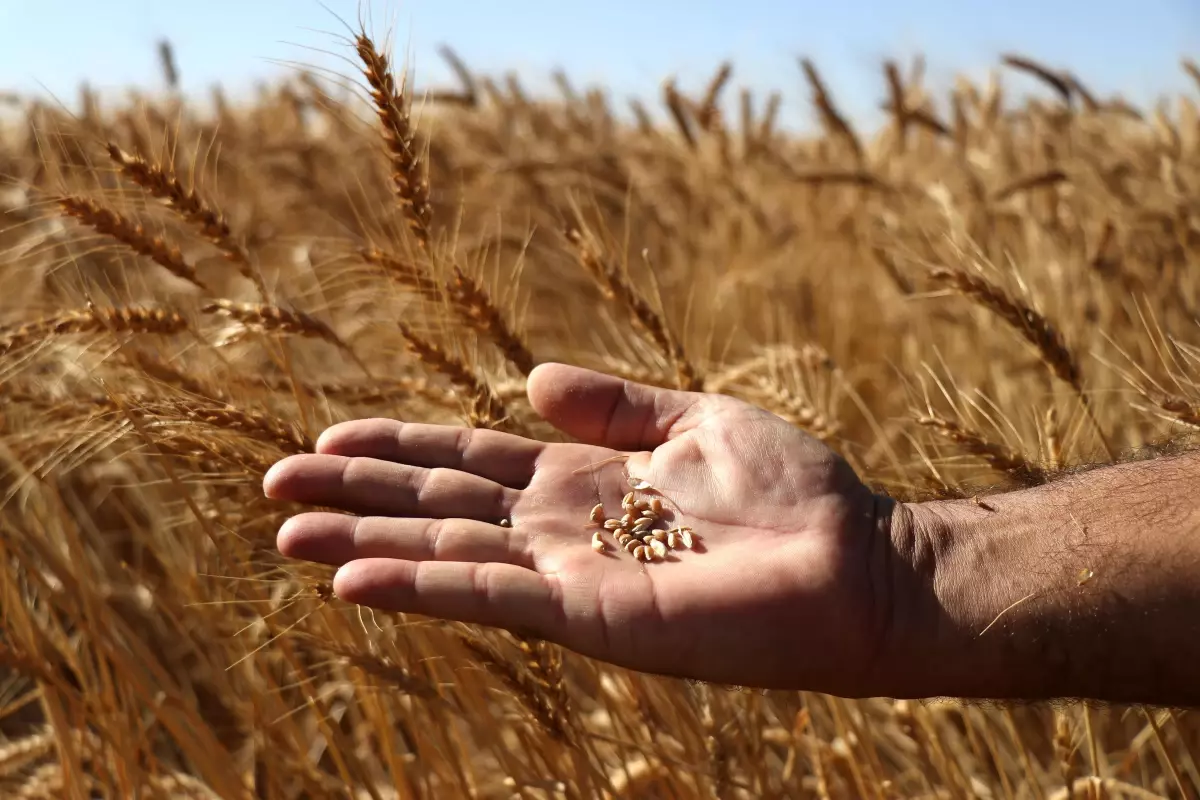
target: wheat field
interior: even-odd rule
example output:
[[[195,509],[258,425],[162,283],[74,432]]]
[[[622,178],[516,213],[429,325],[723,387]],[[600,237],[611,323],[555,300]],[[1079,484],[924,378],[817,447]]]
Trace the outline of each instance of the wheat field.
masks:
[[[1200,720],[1173,709],[860,700],[715,686],[628,672],[501,631],[346,606],[330,596],[330,570],[281,558],[274,534],[295,508],[263,498],[263,472],[337,421],[372,416],[497,428],[549,441],[560,436],[531,412],[523,379],[538,362],[568,362],[653,384],[729,394],[766,408],[835,448],[874,488],[899,498],[960,497],[1051,480],[1058,471],[1153,452],[1199,427],[1200,119],[1194,94],[1144,108],[1091,93],[1082,77],[1011,54],[985,86],[961,81],[944,97],[924,88],[921,63],[884,65],[878,82],[889,120],[877,131],[855,130],[838,109],[835,78],[799,61],[820,133],[806,137],[779,127],[781,97],[738,90],[735,65],[719,65],[703,92],[664,83],[659,108],[630,104],[557,75],[558,96],[532,96],[516,75],[480,76],[447,50],[458,85],[414,88],[394,68],[388,47],[364,32],[341,43],[361,70],[340,80],[301,70],[245,101],[170,93],[103,102],[83,89],[78,113],[36,97],[4,96],[0,137],[0,795],[17,798],[752,798],[1189,798],[1200,785]],[[1046,100],[1014,100],[1004,82],[1017,74],[1043,82]]]

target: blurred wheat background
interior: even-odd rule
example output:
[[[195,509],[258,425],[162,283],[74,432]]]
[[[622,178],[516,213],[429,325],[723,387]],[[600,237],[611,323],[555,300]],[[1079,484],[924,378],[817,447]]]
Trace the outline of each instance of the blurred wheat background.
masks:
[[[781,96],[739,87],[734,63],[662,85],[655,103],[625,101],[555,74],[556,94],[531,93],[518,73],[486,74],[444,49],[454,83],[414,87],[403,68],[405,46],[351,20],[331,47],[345,59],[340,76],[297,68],[249,96],[185,94],[170,45],[161,50],[166,88],[105,100],[85,87],[74,110],[31,92],[6,94],[0,148],[0,795],[21,798],[546,798],[635,797],[944,798],[1193,797],[1200,782],[1200,719],[1179,711],[1074,705],[997,708],[957,702],[847,701],[808,693],[752,692],[628,673],[498,631],[348,607],[330,598],[329,572],[280,558],[274,532],[293,509],[263,499],[260,478],[275,459],[306,450],[329,423],[369,415],[490,427],[553,440],[525,402],[523,378],[540,361],[566,361],[656,384],[732,394],[769,409],[839,450],[871,485],[900,498],[962,496],[1049,480],[1057,471],[1166,446],[1199,425],[1200,68],[1183,59],[1184,91],[1147,105],[1090,90],[1087,77],[1009,52],[983,84],[962,79],[940,95],[926,87],[922,60],[886,61],[877,74],[882,124],[865,130],[843,112],[833,80],[808,58],[792,62],[817,130],[802,135],[780,124]],[[1005,88],[1014,78],[1042,85],[1039,99],[1014,99]]]

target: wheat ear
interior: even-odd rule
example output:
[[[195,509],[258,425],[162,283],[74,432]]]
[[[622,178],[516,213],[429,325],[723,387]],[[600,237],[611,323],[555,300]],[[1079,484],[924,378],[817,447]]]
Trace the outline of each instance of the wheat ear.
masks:
[[[0,354],[6,353],[37,340],[66,334],[108,331],[115,333],[153,333],[163,335],[172,335],[188,329],[188,321],[175,312],[158,308],[124,307],[100,309],[90,305],[84,308],[71,310],[22,324],[15,328],[0,332]]]
[[[1030,486],[1045,483],[1047,479],[1047,473],[1043,468],[1027,459],[1022,455],[996,442],[988,440],[980,433],[957,422],[933,415],[928,415],[917,418],[918,424],[931,428],[966,452],[983,460],[997,471],[1008,475],[1021,485]]]
[[[392,179],[396,193],[411,229],[422,248],[429,249],[432,210],[429,199],[429,185],[422,173],[422,166],[415,149],[415,138],[404,94],[397,88],[387,56],[380,52],[371,39],[363,33],[355,37],[355,47],[363,66],[363,73],[370,87],[370,94],[380,122],[392,170]]]
[[[990,311],[1019,333],[1028,342],[1034,346],[1055,375],[1081,393],[1082,389],[1080,371],[1076,361],[1059,331],[1042,315],[1026,304],[1009,295],[1005,290],[981,277],[969,274],[961,270],[946,268],[936,268],[930,271],[930,276],[933,281],[949,287]]]
[[[842,139],[852,153],[857,164],[863,165],[864,155],[861,142],[854,130],[834,104],[814,63],[810,59],[804,58],[799,62],[812,90],[812,102],[826,128],[834,135]]]
[[[141,224],[134,222],[113,209],[104,207],[92,199],[69,194],[56,200],[63,213],[90,227],[97,232],[108,236],[124,244],[139,255],[149,258],[172,274],[189,282],[203,290],[207,290],[205,284],[199,280],[193,267],[186,262],[179,247],[169,244],[162,237],[150,235]]]
[[[207,314],[220,314],[230,317],[248,329],[268,333],[279,333],[320,339],[329,343],[346,353],[365,374],[370,375],[370,370],[349,345],[326,324],[306,313],[266,303],[244,303],[222,298],[206,303],[200,310]]]
[[[235,431],[260,441],[271,444],[285,452],[294,453],[312,453],[314,448],[312,440],[293,424],[270,415],[246,410],[230,405],[203,405],[190,400],[150,400],[138,406],[136,410],[139,414],[174,420],[197,422],[217,428]]]
[[[624,306],[636,324],[648,333],[657,346],[676,366],[678,388],[690,391],[701,391],[703,384],[702,379],[693,365],[688,359],[682,346],[671,332],[662,316],[652,308],[618,272],[615,267],[603,261],[586,239],[582,230],[572,226],[566,230],[567,239],[575,245],[580,263],[600,285],[606,297]]]
[[[506,408],[489,384],[477,376],[463,361],[436,344],[418,335],[408,325],[397,323],[411,351],[424,363],[442,374],[470,398],[470,414],[472,423],[484,427],[503,427],[509,415]]]
[[[1056,376],[1074,389],[1108,456],[1112,458],[1113,454],[1107,438],[1096,417],[1089,397],[1084,393],[1079,365],[1059,330],[1044,316],[1025,303],[1013,297],[1000,287],[979,276],[969,274],[961,270],[939,267],[930,271],[930,276],[935,282],[949,287],[990,311],[1009,325],[1037,350],[1043,361]]]
[[[523,340],[510,326],[482,286],[458,267],[454,266],[452,279],[447,284],[448,293],[460,316],[480,334],[492,340],[511,364],[523,374],[528,376],[536,364],[534,357]]]
[[[107,148],[111,160],[117,164],[122,174],[153,197],[164,201],[182,219],[197,229],[202,236],[216,246],[244,277],[251,281],[264,299],[269,296],[262,278],[252,265],[246,251],[235,238],[223,214],[214,206],[200,197],[194,188],[185,187],[175,174],[173,168],[150,162],[139,155],[127,153],[114,143],[108,143]]]

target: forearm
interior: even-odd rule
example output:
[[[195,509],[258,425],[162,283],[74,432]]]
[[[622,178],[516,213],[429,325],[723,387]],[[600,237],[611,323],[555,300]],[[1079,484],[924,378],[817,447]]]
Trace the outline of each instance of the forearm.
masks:
[[[1200,453],[1101,468],[1037,488],[989,497],[981,504],[968,500],[925,503],[904,507],[897,516],[896,547],[918,588],[898,612],[904,619],[896,628],[912,633],[899,649],[906,650],[902,694],[909,696],[947,695],[998,699],[1090,698],[1105,701],[1187,706],[1200,705],[1200,461]]]

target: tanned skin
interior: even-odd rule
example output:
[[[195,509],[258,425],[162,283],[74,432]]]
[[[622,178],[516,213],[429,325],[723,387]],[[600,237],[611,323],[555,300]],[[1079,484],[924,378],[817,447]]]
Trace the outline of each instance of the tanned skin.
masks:
[[[511,629],[635,670],[752,687],[802,689],[849,697],[956,697],[1004,700],[1075,698],[1181,706],[1200,702],[1200,682],[1191,674],[1200,646],[1200,456],[1186,454],[1096,469],[1040,487],[971,501],[900,504],[870,491],[835,452],[768,412],[727,396],[662,390],[569,366],[548,363],[533,370],[527,385],[533,409],[579,443],[549,444],[493,431],[375,419],[336,424],[319,438],[316,454],[294,456],[275,465],[263,481],[267,496],[346,512],[306,512],[289,519],[278,534],[278,548],[287,556],[339,566],[333,591],[351,603]],[[618,508],[629,474],[647,480],[661,495],[669,511],[698,532],[698,547],[653,564],[641,564],[612,546],[606,555],[593,552],[586,520],[595,502]]]

